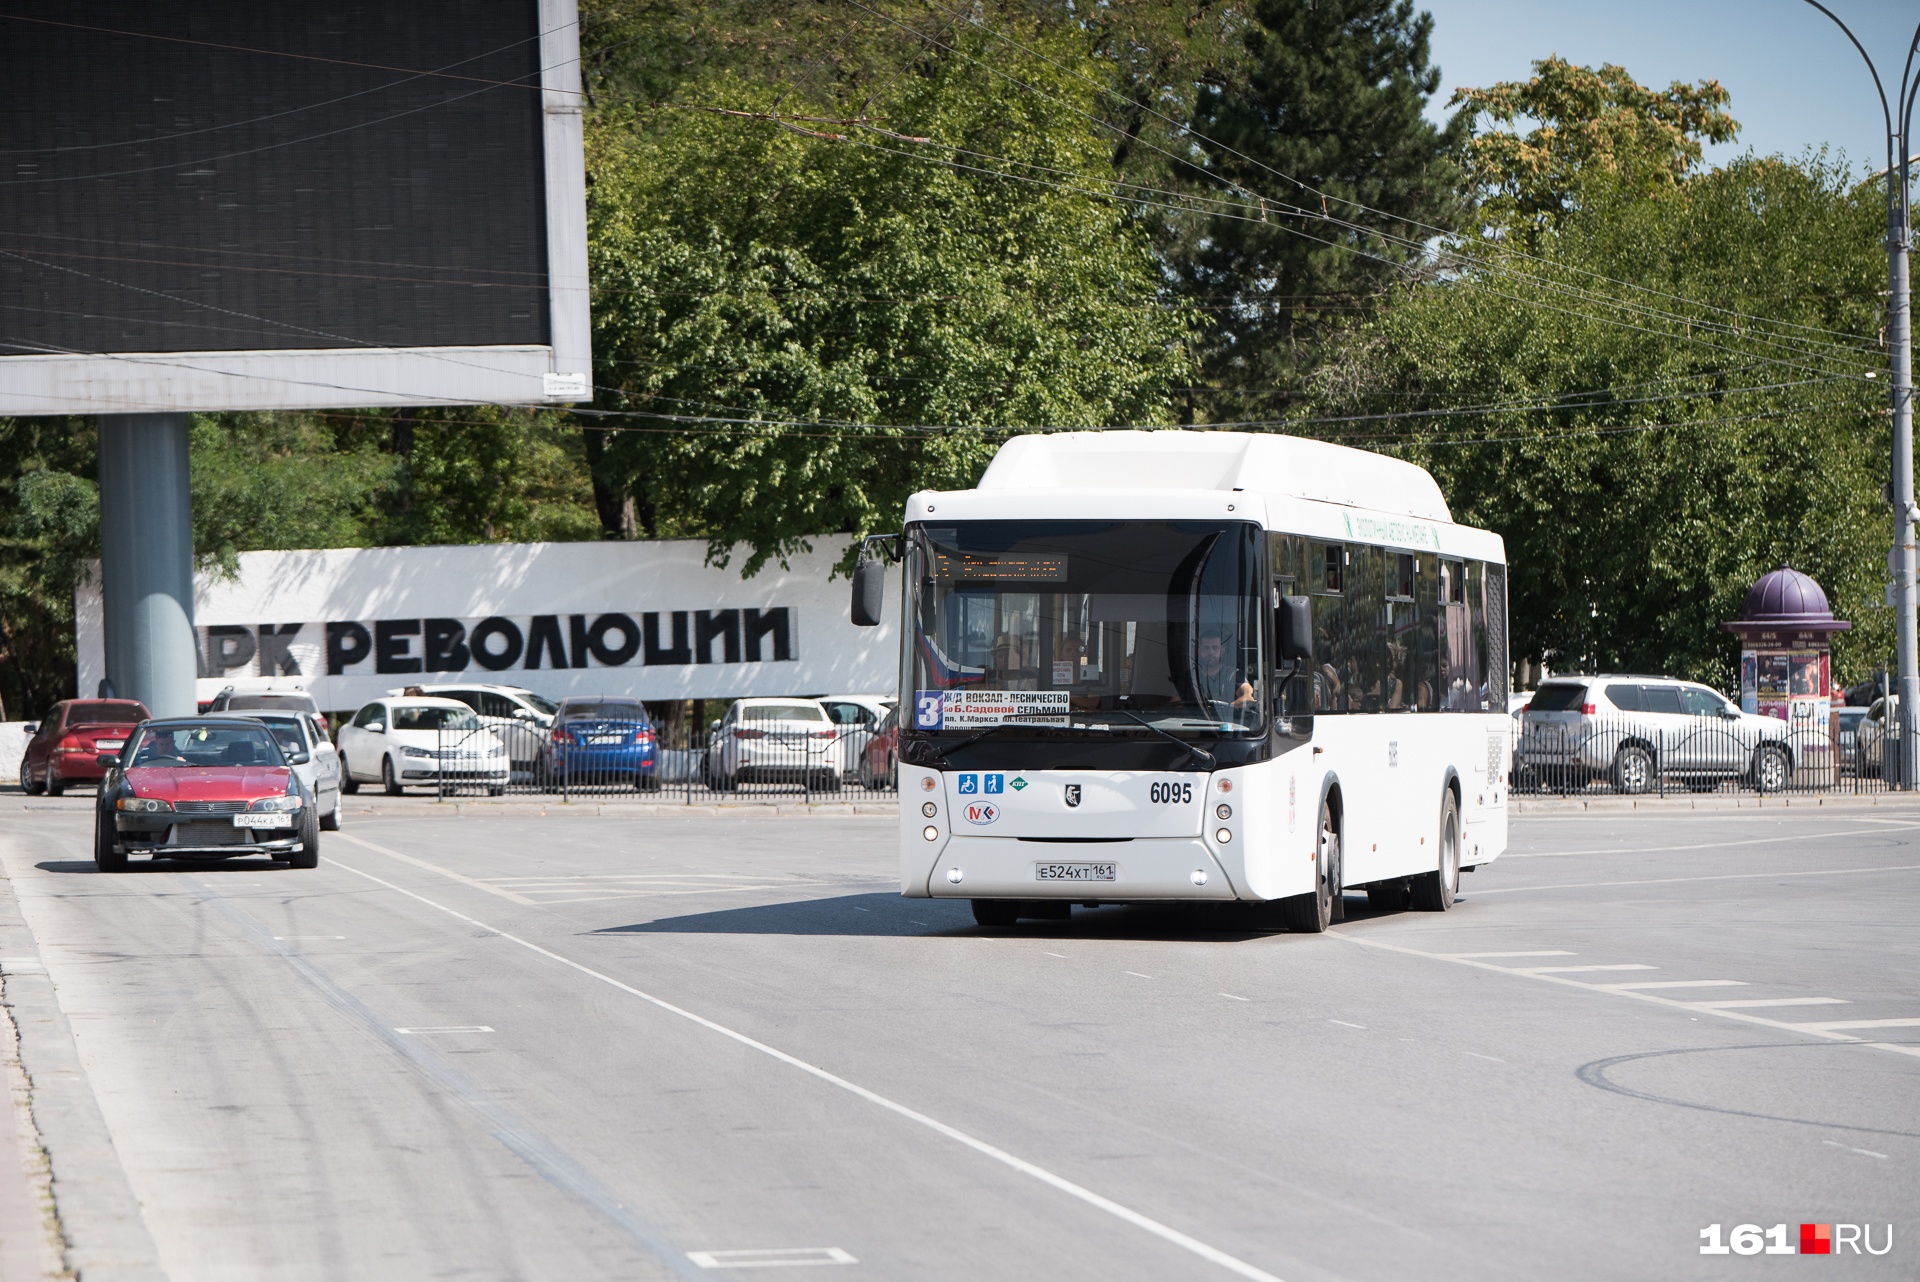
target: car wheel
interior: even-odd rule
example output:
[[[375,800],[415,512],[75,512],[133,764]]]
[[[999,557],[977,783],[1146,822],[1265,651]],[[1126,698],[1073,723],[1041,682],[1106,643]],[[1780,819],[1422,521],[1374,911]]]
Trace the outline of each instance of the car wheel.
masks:
[[[44,791],[51,796],[58,797],[63,795],[66,787],[65,781],[59,775],[57,765],[50,759],[45,770]]]
[[[884,784],[888,789],[897,790],[898,786],[897,758],[894,753],[889,752],[887,760],[887,766]]]
[[[1450,789],[1446,792],[1441,811],[1437,869],[1410,879],[1410,895],[1413,907],[1421,911],[1442,912],[1451,909],[1457,895],[1460,866],[1460,821],[1458,804]]]
[[[1304,933],[1318,933],[1326,931],[1333,921],[1334,902],[1339,895],[1341,837],[1334,823],[1330,802],[1323,801],[1320,809],[1314,890],[1280,900],[1282,919],[1289,930]]]
[[[342,823],[341,807],[337,797],[334,806],[325,814],[320,817],[319,824],[321,829],[329,831],[340,831]]]
[[[388,796],[403,796],[403,787],[395,775],[391,757],[383,755],[382,760],[381,777],[384,793]]]
[[[286,858],[289,868],[310,869],[317,868],[319,860],[318,834],[320,825],[312,808],[302,808],[298,828],[302,847],[300,851],[289,854]]]
[[[121,873],[127,870],[128,858],[125,852],[115,848],[109,821],[96,814],[95,848],[94,855],[97,871],[103,873]]]
[[[820,776],[814,790],[824,792],[840,792],[842,782],[838,774],[829,772]]]
[[[983,927],[1002,929],[1014,927],[1019,919],[1018,906],[1014,901],[983,899],[973,899],[971,903],[972,912],[977,924]]]
[[[343,753],[340,757],[340,792],[346,795],[357,795],[360,786],[358,780],[352,773],[346,757]]]
[[[498,797],[504,795],[506,788],[502,785],[486,785],[486,795],[490,797]]]
[[[33,779],[30,765],[27,759],[23,756],[20,768],[20,785],[24,793],[30,796],[38,796],[43,790],[42,786]]]
[[[1611,777],[1615,788],[1622,793],[1640,794],[1650,791],[1654,785],[1655,771],[1654,758],[1647,748],[1639,745],[1626,745],[1617,752],[1612,768]]]
[[[643,792],[657,792],[661,790],[661,781],[657,773],[641,773],[636,776],[636,789]]]
[[[1764,744],[1756,750],[1751,776],[1753,784],[1757,791],[1764,793],[1778,792],[1786,787],[1791,775],[1791,763],[1786,749],[1776,744]]]

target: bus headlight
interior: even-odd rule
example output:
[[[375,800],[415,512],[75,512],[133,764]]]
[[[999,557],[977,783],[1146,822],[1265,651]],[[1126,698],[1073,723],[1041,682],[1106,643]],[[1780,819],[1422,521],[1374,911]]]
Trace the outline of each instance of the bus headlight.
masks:
[[[930,842],[937,841],[940,834],[939,829],[933,825],[927,825],[923,830],[923,835],[924,839]]]
[[[1229,844],[1232,839],[1232,834],[1231,830],[1223,827],[1217,830],[1215,836],[1217,842],[1221,844]]]

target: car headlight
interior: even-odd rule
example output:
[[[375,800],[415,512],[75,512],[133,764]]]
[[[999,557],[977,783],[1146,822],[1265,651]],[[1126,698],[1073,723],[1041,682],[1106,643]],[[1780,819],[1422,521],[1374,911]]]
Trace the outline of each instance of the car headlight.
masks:
[[[295,793],[283,796],[264,798],[251,803],[249,810],[257,812],[287,812],[299,810],[303,804],[303,798]]]
[[[116,800],[116,808],[124,812],[141,813],[172,812],[173,808],[170,802],[161,799],[124,796]]]
[[[410,758],[431,758],[433,754],[428,750],[416,747],[407,746],[403,748],[403,755]]]

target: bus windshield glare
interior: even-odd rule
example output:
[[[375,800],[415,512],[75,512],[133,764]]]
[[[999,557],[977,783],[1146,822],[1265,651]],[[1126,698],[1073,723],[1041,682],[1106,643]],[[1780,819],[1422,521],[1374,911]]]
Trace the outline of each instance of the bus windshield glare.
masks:
[[[1264,728],[1258,529],[1252,524],[1196,521],[1021,521],[911,526],[907,550],[913,707],[902,718],[907,732],[971,734],[1002,724],[1101,732],[1154,730],[1179,736],[1259,735]]]

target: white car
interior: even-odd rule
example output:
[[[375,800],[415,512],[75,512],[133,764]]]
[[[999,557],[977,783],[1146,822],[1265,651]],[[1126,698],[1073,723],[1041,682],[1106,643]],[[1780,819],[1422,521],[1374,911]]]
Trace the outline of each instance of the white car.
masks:
[[[436,786],[442,781],[481,783],[490,795],[500,795],[511,778],[507,749],[464,702],[435,697],[391,697],[367,704],[338,732],[337,743],[341,759],[341,789],[352,795],[363,782],[379,782],[388,796],[399,796],[407,785]]]
[[[1592,779],[1607,778],[1618,792],[1641,793],[1658,786],[1662,775],[1692,788],[1713,788],[1723,779],[1740,778],[1760,792],[1778,792],[1790,783],[1801,745],[1793,741],[1787,722],[1745,712],[1705,685],[1670,678],[1628,675],[1555,676],[1539,685],[1524,713],[1515,758],[1518,785],[1524,790],[1545,784],[1584,784]]]
[[[539,747],[555,716],[556,705],[534,691],[514,686],[485,683],[448,683],[410,687],[417,695],[458,700],[472,708],[482,724],[495,733],[508,748],[514,776],[531,778],[539,753]],[[388,691],[390,696],[404,696],[407,688]]]
[[[838,791],[847,762],[842,728],[835,725],[819,699],[748,698],[733,703],[724,718],[711,724],[703,771],[710,788],[728,792],[743,783],[804,783],[820,791]]]
[[[338,751],[327,734],[324,723],[317,714],[297,711],[260,710],[211,712],[203,715],[208,718],[250,720],[263,722],[273,734],[288,758],[294,773],[305,783],[313,796],[321,829],[336,831],[341,827],[341,769]]]
[[[819,701],[836,724],[841,727],[844,761],[849,776],[856,777],[860,774],[867,746],[897,702],[892,696],[877,694],[823,695]]]

